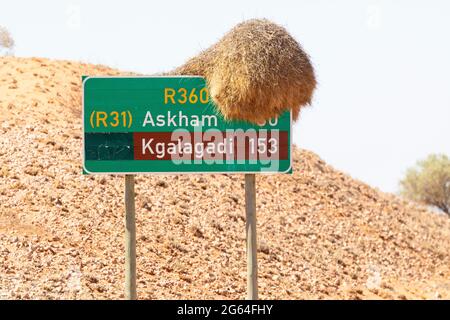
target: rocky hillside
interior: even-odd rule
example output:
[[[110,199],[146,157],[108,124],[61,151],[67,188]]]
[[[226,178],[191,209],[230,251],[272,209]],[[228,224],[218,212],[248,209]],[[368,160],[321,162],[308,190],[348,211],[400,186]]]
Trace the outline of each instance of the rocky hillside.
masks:
[[[124,266],[124,209],[123,198],[124,178],[120,176],[82,176],[81,169],[80,75],[85,74],[120,74],[110,68],[65,61],[52,61],[44,59],[3,57],[0,61],[0,299],[123,298]],[[332,168],[310,151],[294,150],[294,175],[257,176],[257,186],[259,283],[261,298],[290,299],[330,298],[365,299],[450,298],[450,219],[392,195],[380,192]],[[143,299],[184,298],[241,299],[245,297],[246,284],[244,188],[243,175],[137,176],[137,214],[138,296]]]

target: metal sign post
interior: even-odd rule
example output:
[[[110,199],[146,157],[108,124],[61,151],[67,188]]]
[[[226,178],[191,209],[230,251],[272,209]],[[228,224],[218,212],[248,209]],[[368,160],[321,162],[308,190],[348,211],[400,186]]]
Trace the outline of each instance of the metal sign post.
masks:
[[[136,285],[136,238],[135,215],[135,204],[134,181],[134,175],[125,175],[125,224],[126,228],[125,237],[125,299],[130,300],[137,300]]]
[[[246,240],[247,262],[247,300],[258,300],[257,269],[257,247],[256,224],[256,197],[255,178],[255,174],[245,174],[245,197],[246,219]]]

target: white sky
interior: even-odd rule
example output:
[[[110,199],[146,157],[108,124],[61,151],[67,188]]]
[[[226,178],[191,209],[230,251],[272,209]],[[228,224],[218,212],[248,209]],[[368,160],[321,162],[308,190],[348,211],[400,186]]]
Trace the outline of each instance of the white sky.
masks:
[[[211,45],[236,23],[249,18],[265,17],[285,26],[311,56],[319,82],[312,108],[305,110],[295,127],[294,142],[301,147],[312,150],[333,166],[385,191],[395,192],[405,169],[430,153],[450,153],[450,1],[375,0],[335,1],[331,0],[271,1],[195,1],[112,1],[0,0],[0,23],[9,29],[16,41],[15,56],[37,56],[100,63],[126,70],[149,74],[170,69],[181,64],[188,58]]]

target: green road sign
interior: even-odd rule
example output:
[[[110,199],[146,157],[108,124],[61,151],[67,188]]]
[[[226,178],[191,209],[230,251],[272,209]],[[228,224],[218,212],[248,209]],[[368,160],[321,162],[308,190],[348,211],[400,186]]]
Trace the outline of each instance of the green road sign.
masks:
[[[131,174],[136,173],[222,173],[237,172],[241,173],[280,172],[286,173],[291,171],[291,131],[292,121],[290,112],[286,112],[279,117],[258,125],[240,121],[225,121],[210,99],[204,77],[177,77],[83,77],[83,166],[85,173]]]

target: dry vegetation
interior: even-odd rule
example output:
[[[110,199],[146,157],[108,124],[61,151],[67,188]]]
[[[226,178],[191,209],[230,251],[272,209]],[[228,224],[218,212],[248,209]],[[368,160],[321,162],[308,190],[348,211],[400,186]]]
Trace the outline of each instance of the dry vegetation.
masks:
[[[12,49],[14,47],[15,43],[13,38],[10,32],[4,27],[0,26],[0,48]]]
[[[301,107],[310,103],[316,84],[313,68],[307,55],[296,40],[283,28],[267,20],[250,20],[237,25],[217,43],[169,74],[190,75],[200,75],[206,78],[211,96],[220,111],[226,119],[237,120],[244,120],[255,123],[259,123],[279,115],[288,109],[292,109],[294,121],[298,118]]]
[[[117,70],[66,61],[55,61],[6,57],[0,60],[0,297],[5,298],[123,298],[124,264],[124,235],[123,176],[81,176],[81,118],[74,115],[79,111],[80,75],[85,74],[119,74]],[[295,150],[294,175],[258,176],[257,205],[258,214],[260,283],[261,298],[307,299],[312,298],[398,299],[413,298],[450,298],[450,219],[430,212],[424,208],[376,190],[332,168],[310,151]],[[141,176],[137,177],[138,294],[141,299],[184,298],[211,298],[240,299],[245,297],[245,263],[243,177],[239,175],[174,176]]]

